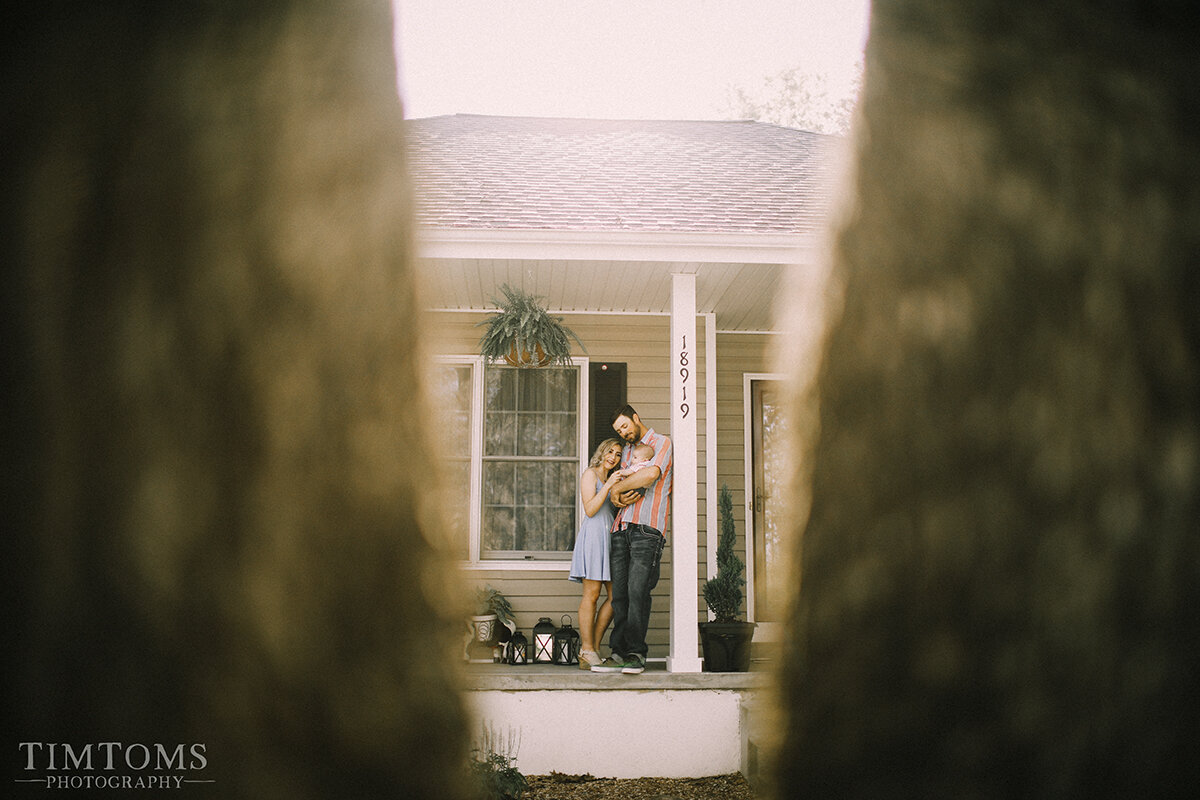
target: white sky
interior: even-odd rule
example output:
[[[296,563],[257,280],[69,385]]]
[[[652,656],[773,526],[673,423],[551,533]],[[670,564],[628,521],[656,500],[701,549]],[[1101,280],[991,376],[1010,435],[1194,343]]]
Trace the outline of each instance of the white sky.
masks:
[[[460,113],[504,115],[652,119],[719,119],[730,86],[757,87],[768,76],[791,67],[829,76],[832,83],[845,85],[865,43],[870,0],[474,0],[395,0],[400,89],[408,118]]]

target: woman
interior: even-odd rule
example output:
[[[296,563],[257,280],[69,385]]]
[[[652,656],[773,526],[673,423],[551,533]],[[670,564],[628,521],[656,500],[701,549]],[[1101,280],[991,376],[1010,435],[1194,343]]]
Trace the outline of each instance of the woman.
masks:
[[[615,469],[620,463],[622,448],[620,440],[611,437],[600,444],[580,478],[580,492],[585,516],[577,535],[569,579],[584,584],[579,613],[581,648],[579,659],[580,670],[601,662],[598,652],[600,642],[613,616],[611,601],[611,578],[609,568],[609,536],[616,512],[609,499],[609,490],[620,478]],[[606,593],[604,604],[596,608],[602,583]]]

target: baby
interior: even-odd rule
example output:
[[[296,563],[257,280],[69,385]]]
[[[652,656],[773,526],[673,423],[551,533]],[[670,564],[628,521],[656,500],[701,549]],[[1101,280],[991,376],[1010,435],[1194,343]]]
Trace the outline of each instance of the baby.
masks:
[[[617,475],[621,478],[626,478],[643,468],[651,465],[655,453],[653,447],[644,443],[639,443],[633,447],[632,454],[633,462],[628,466],[617,471]]]

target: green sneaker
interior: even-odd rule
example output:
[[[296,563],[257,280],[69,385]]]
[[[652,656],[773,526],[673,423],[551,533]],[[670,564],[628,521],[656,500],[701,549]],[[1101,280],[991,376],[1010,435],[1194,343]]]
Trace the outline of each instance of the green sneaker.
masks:
[[[616,654],[612,654],[601,662],[590,667],[592,672],[607,673],[612,673],[621,672],[626,663],[624,659]]]
[[[639,674],[644,672],[644,661],[638,656],[634,655],[629,657],[624,663],[620,671],[624,674]]]

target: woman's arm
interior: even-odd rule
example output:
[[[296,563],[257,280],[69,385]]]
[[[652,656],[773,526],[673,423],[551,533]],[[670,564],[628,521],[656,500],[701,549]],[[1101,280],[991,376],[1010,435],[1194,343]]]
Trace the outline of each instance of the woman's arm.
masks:
[[[609,493],[610,488],[617,479],[615,469],[610,475],[606,482],[597,491],[596,484],[598,477],[592,468],[587,468],[580,479],[580,492],[585,514],[589,517],[594,516],[602,506]]]

